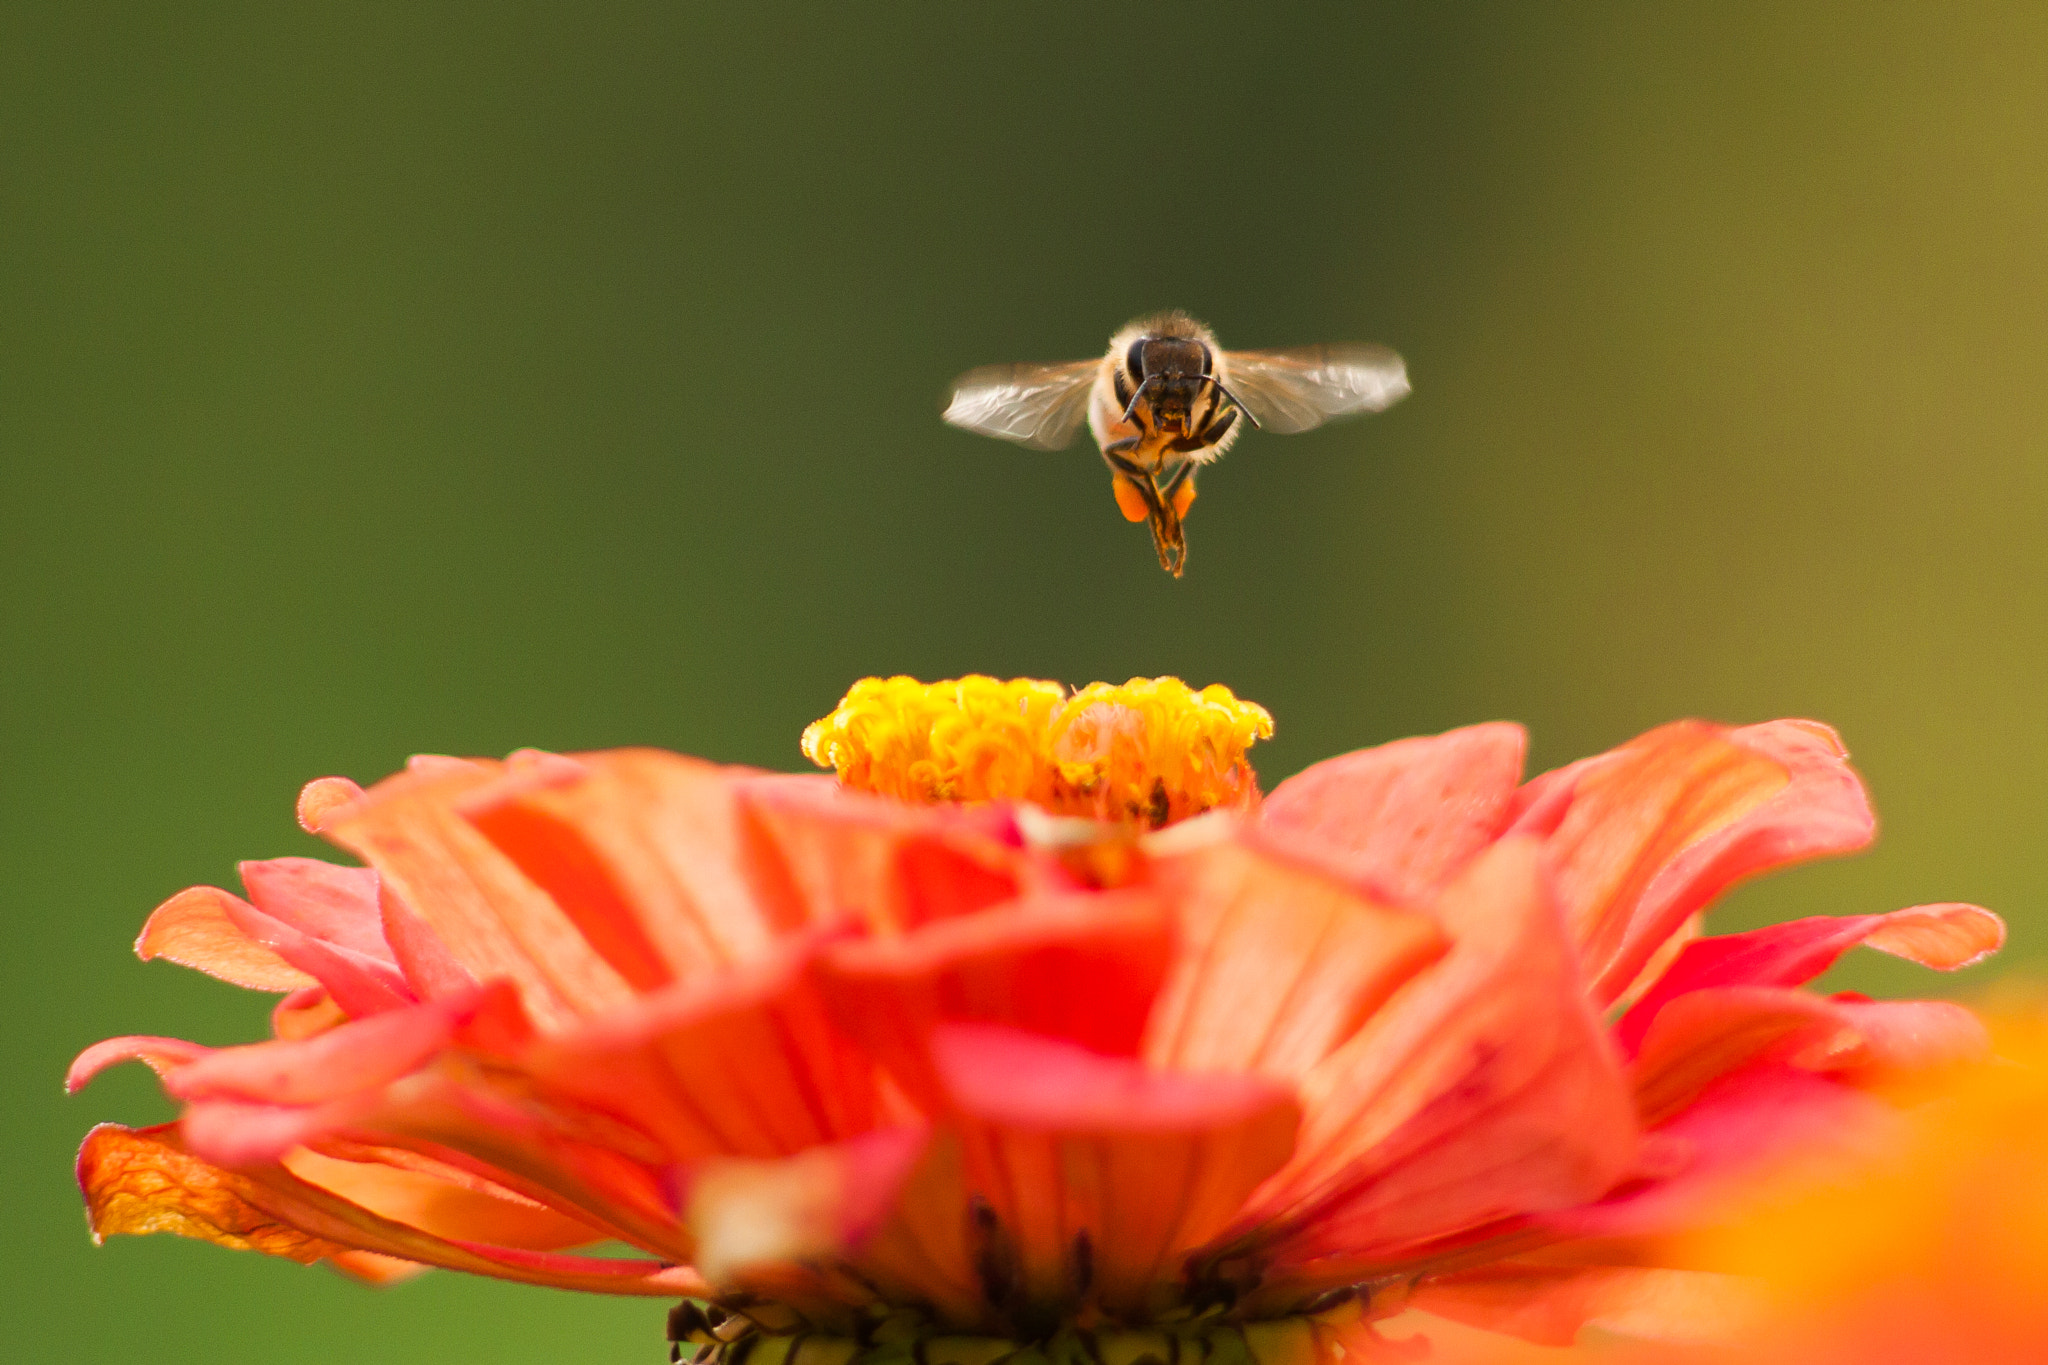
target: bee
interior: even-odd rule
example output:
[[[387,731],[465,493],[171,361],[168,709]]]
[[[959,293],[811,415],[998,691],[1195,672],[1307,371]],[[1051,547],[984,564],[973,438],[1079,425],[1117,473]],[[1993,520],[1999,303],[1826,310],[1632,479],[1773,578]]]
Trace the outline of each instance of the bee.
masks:
[[[1187,551],[1183,522],[1196,496],[1195,473],[1224,454],[1248,424],[1281,434],[1308,430],[1334,417],[1385,409],[1410,391],[1403,360],[1384,346],[1344,344],[1261,351],[1223,351],[1210,328],[1178,310],[1138,319],[1116,332],[1101,359],[1048,364],[991,365],[969,371],[957,379],[942,419],[955,426],[1040,449],[1067,447],[1084,416],[1111,474],[1116,503],[1128,521],[1149,523],[1161,567],[1178,579],[1185,570]]]

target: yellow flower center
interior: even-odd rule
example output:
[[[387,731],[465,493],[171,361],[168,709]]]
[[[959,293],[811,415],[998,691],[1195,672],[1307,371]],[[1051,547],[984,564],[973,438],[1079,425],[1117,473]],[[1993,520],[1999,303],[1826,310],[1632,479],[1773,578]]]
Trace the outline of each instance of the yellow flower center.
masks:
[[[1057,682],[973,676],[928,684],[906,677],[861,679],[831,714],[805,729],[803,753],[849,787],[919,803],[1025,800],[1053,813],[1159,827],[1216,807],[1243,806],[1257,799],[1256,780],[1245,756],[1251,744],[1274,733],[1270,713],[1217,684],[1195,691],[1177,678],[1133,679],[1121,686],[1095,682],[1070,695]]]

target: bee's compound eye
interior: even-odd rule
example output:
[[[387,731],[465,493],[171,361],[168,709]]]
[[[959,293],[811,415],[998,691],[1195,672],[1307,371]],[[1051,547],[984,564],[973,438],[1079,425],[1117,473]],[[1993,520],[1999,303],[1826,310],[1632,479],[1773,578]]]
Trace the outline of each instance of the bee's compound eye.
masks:
[[[1142,381],[1145,376],[1143,361],[1144,350],[1148,339],[1141,337],[1130,345],[1125,361],[1127,370],[1134,379]]]
[[[1201,358],[1200,365],[1200,375],[1209,377],[1213,372],[1213,355],[1210,347],[1205,343],[1198,343],[1200,347]]]

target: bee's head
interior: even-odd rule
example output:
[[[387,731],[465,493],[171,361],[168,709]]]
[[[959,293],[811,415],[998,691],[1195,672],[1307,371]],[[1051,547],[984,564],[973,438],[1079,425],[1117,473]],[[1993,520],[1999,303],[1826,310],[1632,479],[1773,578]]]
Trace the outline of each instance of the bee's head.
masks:
[[[1184,432],[1190,429],[1192,405],[1212,374],[1213,358],[1209,347],[1200,339],[1146,334],[1132,342],[1123,360],[1133,390],[1152,381],[1145,390],[1156,422],[1162,426],[1175,427]]]
[[[1211,374],[1213,360],[1209,347],[1198,339],[1152,335],[1145,335],[1132,342],[1126,354],[1125,367],[1134,386],[1155,375],[1171,378],[1199,378]]]

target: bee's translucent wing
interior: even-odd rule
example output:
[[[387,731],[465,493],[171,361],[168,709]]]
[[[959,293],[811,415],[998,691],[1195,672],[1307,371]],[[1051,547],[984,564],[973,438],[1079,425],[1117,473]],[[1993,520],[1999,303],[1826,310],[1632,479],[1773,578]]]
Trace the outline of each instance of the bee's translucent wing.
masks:
[[[1011,364],[986,366],[968,372],[956,380],[950,401],[942,415],[945,421],[958,427],[1041,449],[1059,449],[1070,443],[1085,414],[1088,397],[1101,360],[1089,360],[1056,364]]]
[[[1338,344],[1275,350],[1225,353],[1229,388],[1263,429],[1283,433],[1303,432],[1337,416],[1383,410],[1407,394],[1410,388],[1402,357],[1385,347],[1362,344]]]

